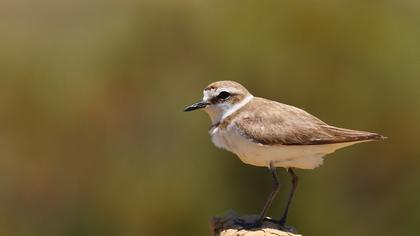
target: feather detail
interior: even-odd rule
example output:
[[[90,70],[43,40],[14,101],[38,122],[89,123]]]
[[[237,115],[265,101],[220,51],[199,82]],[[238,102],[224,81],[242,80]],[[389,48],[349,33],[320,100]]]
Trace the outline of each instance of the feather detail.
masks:
[[[225,129],[230,125],[234,125],[240,132],[244,136],[256,143],[267,145],[313,145],[375,140],[381,140],[386,137],[375,133],[340,128],[329,125],[312,115],[301,109],[291,106],[262,98],[255,97],[251,101],[216,125],[219,129]]]

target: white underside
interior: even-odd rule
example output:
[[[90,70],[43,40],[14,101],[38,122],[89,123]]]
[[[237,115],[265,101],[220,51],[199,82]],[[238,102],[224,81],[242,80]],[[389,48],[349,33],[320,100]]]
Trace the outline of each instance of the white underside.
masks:
[[[361,141],[331,144],[313,145],[264,145],[256,143],[242,136],[238,131],[235,126],[232,125],[223,131],[218,128],[210,130],[213,142],[216,146],[235,153],[244,163],[256,166],[262,166],[267,167],[271,161],[274,166],[287,168],[292,167],[304,169],[314,169],[322,164],[324,156],[333,152],[338,149],[358,143],[363,142]]]

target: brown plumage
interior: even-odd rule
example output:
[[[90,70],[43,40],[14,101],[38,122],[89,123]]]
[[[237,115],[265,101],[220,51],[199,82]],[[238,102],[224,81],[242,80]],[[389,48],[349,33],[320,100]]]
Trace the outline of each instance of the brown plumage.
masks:
[[[384,136],[374,133],[334,127],[329,125],[312,115],[301,109],[288,105],[262,98],[255,97],[250,102],[218,124],[215,125],[222,129],[227,127],[230,124],[234,124],[240,131],[242,135],[257,143],[265,145],[275,145],[279,144],[286,145],[310,145],[327,144],[374,140],[380,140],[385,138]]]

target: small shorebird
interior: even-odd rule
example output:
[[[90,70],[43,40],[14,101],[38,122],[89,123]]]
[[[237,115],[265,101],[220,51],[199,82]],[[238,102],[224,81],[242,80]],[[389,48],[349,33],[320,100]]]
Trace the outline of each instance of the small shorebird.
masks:
[[[299,179],[292,168],[309,169],[314,169],[322,164],[324,156],[333,152],[338,149],[358,143],[375,140],[383,140],[384,136],[374,133],[334,127],[329,125],[303,110],[295,107],[266,99],[253,96],[248,90],[237,82],[229,81],[218,81],[207,86],[204,90],[203,100],[185,108],[185,112],[200,109],[204,109],[210,116],[212,124],[209,132],[213,142],[216,146],[235,153],[244,163],[256,166],[268,167],[273,177],[273,189],[261,212],[258,221],[248,226],[257,227],[261,225],[266,218],[266,214],[279,190],[279,182],[276,171],[276,167],[284,167],[291,176],[292,184],[285,209],[281,218],[277,223],[281,226],[285,227],[288,211]]]

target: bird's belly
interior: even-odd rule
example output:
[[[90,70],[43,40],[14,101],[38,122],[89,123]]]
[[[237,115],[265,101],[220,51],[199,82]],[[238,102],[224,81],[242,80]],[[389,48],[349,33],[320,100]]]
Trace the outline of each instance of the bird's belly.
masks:
[[[211,133],[213,142],[216,146],[230,151],[236,154],[244,163],[256,166],[262,166],[267,167],[271,161],[276,167],[292,167],[304,169],[312,169],[321,165],[323,161],[323,156],[333,152],[337,149],[354,144],[352,143],[331,144],[319,145],[264,145],[256,143],[239,134],[233,130],[223,131],[216,130],[216,132]]]
[[[287,168],[292,167],[304,169],[312,169],[321,165],[323,161],[323,156],[334,151],[324,150],[326,148],[322,148],[310,145],[281,145],[269,146],[250,143],[249,145],[243,146],[234,151],[244,163],[245,163],[257,166],[268,166],[271,161],[274,166]]]

